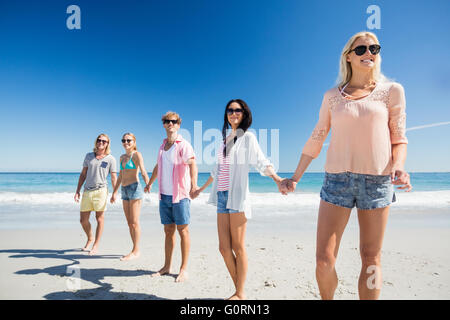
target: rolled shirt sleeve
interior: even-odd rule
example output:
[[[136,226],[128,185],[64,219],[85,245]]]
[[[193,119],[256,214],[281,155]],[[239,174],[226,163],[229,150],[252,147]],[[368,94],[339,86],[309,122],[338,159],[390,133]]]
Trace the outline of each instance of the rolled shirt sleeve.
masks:
[[[191,158],[195,158],[195,154],[193,148],[189,142],[185,141],[182,144],[180,152],[182,160],[186,165]]]
[[[331,119],[330,114],[330,107],[327,98],[327,94],[325,94],[322,103],[319,114],[319,119],[311,135],[307,141],[301,153],[311,156],[312,158],[316,158],[320,153],[324,142],[330,130]]]
[[[117,163],[115,157],[111,156],[110,167],[110,171],[108,172],[112,173],[116,173],[118,172],[117,167]]]
[[[397,83],[394,83],[391,88],[389,94],[388,113],[389,111],[389,125],[391,144],[407,144],[408,142],[406,135],[406,102],[404,90],[401,84]]]
[[[88,153],[87,155],[86,153],[83,163],[83,167],[88,167],[89,165],[89,157],[90,153]]]
[[[271,166],[273,167],[272,163],[268,160],[262,151],[257,140],[255,135],[249,132],[249,164],[253,166],[262,176],[266,176],[265,170],[266,171],[267,166]]]

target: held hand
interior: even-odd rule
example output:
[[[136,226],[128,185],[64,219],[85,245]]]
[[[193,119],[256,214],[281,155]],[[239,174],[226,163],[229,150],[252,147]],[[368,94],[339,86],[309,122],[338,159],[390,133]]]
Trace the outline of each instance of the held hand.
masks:
[[[283,179],[282,183],[282,187],[284,191],[288,193],[290,192],[294,192],[297,184],[292,178],[285,178],[287,179]]]
[[[144,188],[144,192],[146,193],[150,193],[152,185],[150,184],[146,185],[146,187]]]
[[[412,190],[412,186],[410,183],[410,176],[407,172],[402,169],[396,169],[395,166],[392,170],[391,175],[391,180],[392,184],[397,185],[402,185],[396,189],[406,190],[404,191],[409,192]]]
[[[199,187],[193,187],[190,192],[189,195],[190,193],[190,198],[193,199],[194,199],[199,196],[199,195],[201,191]]]
[[[279,192],[284,195],[287,195],[288,193],[288,188],[286,186],[285,180],[287,179],[282,179],[284,180],[278,181],[276,182],[278,187]]]
[[[80,192],[76,192],[74,196],[74,198],[75,202],[79,202],[80,198]]]
[[[113,193],[110,200],[110,203],[115,203],[117,195],[116,193]]]

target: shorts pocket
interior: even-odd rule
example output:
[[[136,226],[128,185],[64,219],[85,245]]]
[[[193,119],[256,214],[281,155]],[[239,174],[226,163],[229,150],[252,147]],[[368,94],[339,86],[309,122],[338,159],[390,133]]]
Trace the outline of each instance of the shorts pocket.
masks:
[[[384,198],[386,197],[393,191],[391,182],[390,181],[390,176],[367,176],[366,179],[366,183],[365,185],[366,189],[366,193],[371,197],[376,199],[379,198]]]
[[[327,193],[337,196],[341,196],[346,193],[348,192],[349,184],[350,180],[349,178],[345,173],[341,174],[329,174],[327,173],[325,177],[324,185]]]

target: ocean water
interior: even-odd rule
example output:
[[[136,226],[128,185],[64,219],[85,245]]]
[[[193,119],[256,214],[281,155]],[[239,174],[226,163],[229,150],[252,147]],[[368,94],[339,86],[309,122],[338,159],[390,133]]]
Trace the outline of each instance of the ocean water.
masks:
[[[79,173],[0,173],[0,228],[32,227],[45,225],[58,226],[71,225],[78,221],[79,209],[79,204],[74,202],[73,198],[77,185]],[[316,220],[318,206],[320,201],[319,194],[324,175],[323,173],[305,173],[294,194],[286,196],[280,195],[276,185],[270,178],[264,177],[256,173],[249,173],[251,200],[254,219],[261,219],[269,223],[275,219],[299,217],[305,221],[306,225],[312,225]],[[402,213],[411,217],[418,213],[434,213],[439,212],[444,215],[444,221],[450,221],[450,173],[411,173],[411,180],[414,188],[412,192],[396,191],[397,202],[392,205],[391,213]],[[215,207],[206,203],[211,186],[196,199],[192,201],[191,212],[192,221],[209,219],[215,221]],[[142,215],[155,222],[159,222],[157,184],[156,182],[150,194],[145,194],[142,209]],[[121,199],[114,204],[108,204],[108,216],[123,223],[123,215]],[[199,173],[198,185],[202,185],[209,178],[209,173]],[[293,173],[278,173],[282,177],[290,177]],[[112,189],[109,180],[109,187],[110,193]]]

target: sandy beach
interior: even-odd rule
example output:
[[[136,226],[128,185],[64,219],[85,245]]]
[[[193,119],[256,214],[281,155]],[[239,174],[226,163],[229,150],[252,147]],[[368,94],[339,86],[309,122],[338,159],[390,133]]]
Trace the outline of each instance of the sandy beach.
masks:
[[[193,220],[190,227],[191,235],[191,250],[189,266],[189,280],[183,283],[175,283],[175,277],[180,264],[179,236],[175,250],[171,276],[150,277],[162,267],[164,239],[163,229],[155,215],[142,215],[141,258],[123,263],[119,258],[131,250],[131,242],[124,218],[117,217],[115,222],[109,222],[107,217],[99,254],[91,257],[80,249],[86,241],[75,211],[73,222],[61,228],[52,228],[3,229],[0,233],[0,299],[149,299],[154,300],[177,299],[223,299],[234,293],[232,283],[218,249],[215,215]],[[387,228],[382,255],[383,273],[383,286],[380,299],[450,299],[450,231],[448,212],[407,214],[396,213],[394,208]],[[301,217],[292,216],[282,219],[266,217],[257,219],[257,208],[256,217],[248,222],[247,241],[249,268],[246,289],[248,299],[320,299],[315,277],[315,222],[312,218],[306,228]],[[337,263],[339,284],[335,299],[358,299],[357,284],[360,267],[358,238],[359,234],[355,210],[343,236]]]

